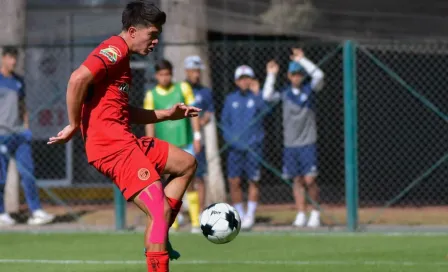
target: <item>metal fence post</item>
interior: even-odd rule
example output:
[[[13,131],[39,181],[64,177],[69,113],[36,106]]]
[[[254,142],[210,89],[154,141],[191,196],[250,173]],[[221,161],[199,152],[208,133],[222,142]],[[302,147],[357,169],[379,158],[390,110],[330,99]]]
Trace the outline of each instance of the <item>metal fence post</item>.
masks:
[[[345,160],[345,181],[347,216],[347,227],[349,231],[356,231],[358,222],[358,187],[357,142],[357,112],[356,81],[356,47],[352,41],[345,41],[343,51],[343,64],[344,104],[344,126]]]
[[[114,192],[115,212],[115,224],[116,230],[121,230],[125,229],[126,225],[126,202],[117,186],[114,185]]]

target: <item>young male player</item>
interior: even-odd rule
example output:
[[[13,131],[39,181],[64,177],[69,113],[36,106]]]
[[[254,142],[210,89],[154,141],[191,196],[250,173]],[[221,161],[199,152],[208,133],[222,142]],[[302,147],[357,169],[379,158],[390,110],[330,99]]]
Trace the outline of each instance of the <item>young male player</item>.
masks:
[[[185,82],[180,82],[176,83],[172,82],[173,66],[168,60],[162,59],[155,66],[157,85],[154,89],[148,91],[145,97],[144,104],[144,109],[150,110],[165,109],[170,108],[177,103],[183,103],[189,106],[194,105],[195,99],[191,86]],[[192,155],[199,152],[201,147],[200,142],[201,138],[199,118],[193,118],[190,120],[185,119],[172,122],[165,122],[154,124],[150,124],[146,125],[146,136],[155,137],[168,142],[178,147]],[[201,233],[199,216],[200,214],[200,209],[198,192],[192,188],[194,186],[189,186],[186,195],[191,224],[191,233]],[[178,229],[178,224],[176,220],[171,228]]]
[[[128,201],[133,201],[147,216],[147,224],[144,243],[147,266],[147,271],[156,272],[169,271],[169,257],[167,249],[169,249],[168,230],[182,204],[181,199],[193,176],[196,168],[196,162],[193,156],[166,142],[150,137],[137,138],[131,132],[130,123],[145,124],[197,116],[200,109],[179,103],[167,110],[146,110],[128,105],[131,80],[130,54],[148,55],[158,43],[159,36],[167,15],[146,0],[136,0],[128,3],[122,14],[122,32],[117,36],[113,36],[103,42],[91,53],[80,67],[71,74],[67,89],[67,103],[69,123],[57,136],[50,138],[48,144],[67,143],[80,128],[85,143],[88,162],[102,173],[110,177],[118,187]],[[170,182],[163,188],[159,177],[166,172],[171,175]]]
[[[288,77],[290,84],[280,92],[275,92],[274,87],[276,76],[279,70],[278,64],[272,61],[267,64],[267,77],[263,89],[263,98],[267,101],[277,101],[281,99],[283,103],[283,130],[284,135],[283,170],[285,175],[289,178],[293,178],[293,193],[298,211],[296,218],[292,225],[302,227],[306,225],[309,227],[318,227],[320,224],[320,215],[318,210],[312,209],[308,222],[305,215],[306,207],[305,189],[307,189],[310,197],[313,201],[318,201],[319,189],[316,182],[317,170],[317,152],[316,148],[317,134],[315,110],[315,93],[323,88],[324,73],[313,63],[307,59],[301,49],[294,48],[288,68]],[[310,81],[302,81],[309,75],[311,79]]]

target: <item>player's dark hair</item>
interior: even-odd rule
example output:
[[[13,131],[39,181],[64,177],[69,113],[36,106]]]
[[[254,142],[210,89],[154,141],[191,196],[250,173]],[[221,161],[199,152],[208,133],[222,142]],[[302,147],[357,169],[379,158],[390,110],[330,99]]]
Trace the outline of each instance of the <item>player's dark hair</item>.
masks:
[[[157,72],[163,70],[169,70],[171,72],[173,71],[173,67],[171,63],[167,60],[166,59],[162,59],[157,62],[155,66],[155,71]]]
[[[18,55],[18,51],[17,47],[11,46],[4,46],[2,49],[2,56],[11,55],[9,56],[17,57]]]
[[[156,25],[161,26],[166,22],[166,14],[158,8],[152,3],[146,0],[133,0],[127,4],[122,14],[122,30],[128,30],[132,26],[143,26],[147,27],[152,25]]]

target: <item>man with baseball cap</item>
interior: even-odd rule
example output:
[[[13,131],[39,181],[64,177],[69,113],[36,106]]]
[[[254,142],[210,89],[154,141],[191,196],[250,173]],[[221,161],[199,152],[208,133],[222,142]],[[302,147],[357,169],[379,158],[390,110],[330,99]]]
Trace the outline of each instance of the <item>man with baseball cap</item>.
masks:
[[[310,197],[313,201],[318,201],[319,189],[316,181],[317,173],[317,150],[316,146],[317,138],[317,133],[315,107],[316,92],[322,89],[323,85],[324,73],[316,65],[306,58],[302,50],[295,47],[292,51],[291,61],[288,66],[288,76],[289,84],[280,92],[274,92],[274,86],[279,67],[275,61],[272,61],[267,64],[267,77],[263,89],[263,97],[266,101],[274,102],[282,99],[283,115],[283,136],[284,141],[283,160],[283,170],[285,177],[293,179],[293,192],[298,212],[293,225],[297,227],[320,227],[320,214],[318,210],[314,208],[311,211],[309,219],[306,218],[306,205],[305,190],[307,190]]]
[[[34,164],[32,156],[32,133],[29,127],[29,118],[25,103],[25,88],[23,79],[15,73],[17,63],[18,51],[17,47],[5,46],[2,51],[0,73],[0,226],[8,226],[15,225],[16,221],[5,211],[4,200],[4,189],[6,184],[6,180],[9,161],[11,157],[15,158],[17,162],[17,169],[20,174],[22,184],[25,196],[31,215],[27,223],[30,225],[41,225],[49,223],[56,217],[46,212],[42,209],[39,197],[39,193],[34,174]]]
[[[184,61],[184,66],[186,77],[186,82],[189,83],[193,91],[195,99],[194,105],[202,109],[202,111],[199,116],[199,122],[201,129],[201,133],[195,133],[194,137],[201,140],[201,146],[200,151],[195,154],[198,164],[195,176],[195,178],[187,192],[187,194],[197,191],[200,212],[204,209],[205,195],[205,187],[204,178],[207,173],[207,164],[205,150],[205,142],[201,139],[201,135],[204,135],[203,131],[203,127],[208,124],[215,111],[213,102],[212,91],[207,87],[201,84],[201,71],[205,69],[205,66],[199,56],[192,55],[194,56],[188,56]]]
[[[242,218],[242,229],[251,229],[255,222],[255,213],[259,197],[260,163],[262,156],[262,145],[264,137],[263,124],[263,118],[269,110],[268,106],[264,101],[259,93],[258,81],[255,78],[255,74],[252,68],[246,65],[242,65],[237,68],[234,75],[235,82],[237,87],[235,91],[226,96],[221,118],[224,139],[229,148],[227,160],[227,172],[231,198],[234,206]],[[243,193],[241,187],[241,178],[246,177],[249,182],[249,186],[247,210],[244,210],[243,199]]]

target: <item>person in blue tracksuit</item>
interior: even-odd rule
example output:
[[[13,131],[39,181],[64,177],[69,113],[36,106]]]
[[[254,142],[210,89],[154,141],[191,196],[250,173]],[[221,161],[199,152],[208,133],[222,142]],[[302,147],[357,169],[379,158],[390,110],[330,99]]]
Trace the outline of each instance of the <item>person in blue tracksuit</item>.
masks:
[[[17,168],[20,174],[22,184],[28,206],[31,212],[31,216],[27,222],[31,225],[39,225],[51,222],[55,217],[42,210],[36,185],[34,174],[34,168],[31,150],[31,139],[32,135],[28,123],[28,117],[24,102],[25,95],[23,80],[14,73],[17,61],[18,50],[15,47],[3,47],[0,71],[0,226],[8,226],[13,225],[17,222],[5,211],[4,202],[4,192],[7,176],[9,161],[10,157],[14,157],[17,162]]]
[[[264,101],[259,93],[259,85],[252,68],[246,65],[242,65],[235,70],[235,81],[237,88],[235,91],[227,95],[221,117],[221,121],[224,139],[229,148],[227,160],[227,172],[230,189],[231,198],[234,206],[242,218],[242,229],[249,229],[254,225],[255,219],[255,213],[259,197],[260,163],[262,156],[262,145],[264,137],[263,124],[263,118],[269,110],[268,104]],[[249,179],[249,191],[248,196],[247,211],[244,210],[241,182],[242,177]]]
[[[201,72],[206,68],[200,56],[193,55],[187,57],[184,61],[184,67],[186,75],[186,80],[190,85],[192,87],[195,99],[194,106],[203,109],[199,116],[199,121],[201,129],[201,133],[195,133],[194,138],[201,140],[201,147],[199,152],[195,154],[198,165],[195,175],[195,178],[193,184],[198,191],[199,199],[199,204],[201,212],[204,208],[205,198],[205,184],[204,179],[207,174],[207,164],[205,148],[205,141],[201,138],[204,134],[203,127],[208,124],[214,114],[215,111],[212,93],[211,89],[201,84]]]

